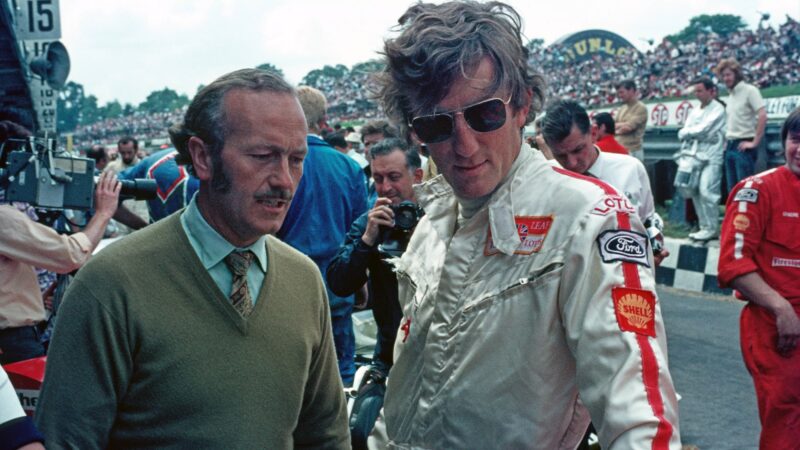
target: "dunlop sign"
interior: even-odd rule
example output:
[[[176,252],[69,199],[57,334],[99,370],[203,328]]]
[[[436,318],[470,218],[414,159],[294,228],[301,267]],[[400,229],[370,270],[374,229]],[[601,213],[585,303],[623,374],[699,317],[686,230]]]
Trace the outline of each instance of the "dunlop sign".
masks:
[[[566,54],[568,61],[581,62],[590,59],[595,56],[614,58],[623,54],[638,51],[631,43],[622,37],[614,33],[603,30],[585,30],[568,36],[557,41],[554,45],[559,45]]]

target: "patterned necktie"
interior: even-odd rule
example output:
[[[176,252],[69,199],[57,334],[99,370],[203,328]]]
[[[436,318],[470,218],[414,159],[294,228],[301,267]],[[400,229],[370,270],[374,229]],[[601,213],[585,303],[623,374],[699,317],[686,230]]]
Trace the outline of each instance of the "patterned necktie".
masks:
[[[245,318],[252,312],[253,305],[247,284],[247,272],[255,256],[251,251],[247,251],[243,252],[233,251],[225,258],[225,263],[233,275],[232,288],[230,296],[231,303],[238,312]]]

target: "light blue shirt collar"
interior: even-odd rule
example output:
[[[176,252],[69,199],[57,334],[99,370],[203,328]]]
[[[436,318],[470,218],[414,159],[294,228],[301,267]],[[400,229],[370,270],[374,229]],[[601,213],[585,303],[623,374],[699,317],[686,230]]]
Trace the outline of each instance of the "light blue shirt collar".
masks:
[[[197,204],[197,196],[195,195],[183,213],[181,219],[190,241],[204,266],[208,270],[223,261],[228,254],[235,250],[243,251],[248,250],[253,252],[263,273],[267,272],[266,236],[262,236],[251,245],[243,248],[237,248],[229,242],[214,229],[208,223],[202,215]]]

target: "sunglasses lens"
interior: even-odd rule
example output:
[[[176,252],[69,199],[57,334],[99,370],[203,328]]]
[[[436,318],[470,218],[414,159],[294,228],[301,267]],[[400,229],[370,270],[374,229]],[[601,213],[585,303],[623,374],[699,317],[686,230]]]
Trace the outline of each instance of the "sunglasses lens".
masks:
[[[464,117],[466,121],[473,130],[480,132],[487,132],[496,130],[502,127],[506,120],[506,110],[504,102],[499,99],[494,99],[472,106],[464,110]]]
[[[418,138],[425,143],[438,143],[449,139],[453,131],[453,121],[450,115],[443,114],[424,116],[418,117],[413,119],[411,125]]]

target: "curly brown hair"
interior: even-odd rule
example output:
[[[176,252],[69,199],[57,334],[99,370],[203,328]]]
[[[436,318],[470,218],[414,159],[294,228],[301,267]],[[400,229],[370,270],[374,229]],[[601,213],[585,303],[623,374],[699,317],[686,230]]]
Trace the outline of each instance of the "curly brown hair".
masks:
[[[730,70],[734,73],[735,79],[737,83],[743,80],[743,76],[741,64],[734,58],[727,58],[721,60],[718,64],[714,70],[717,76],[721,78],[723,70]]]
[[[428,112],[439,102],[446,97],[451,86],[459,76],[464,76],[477,66],[483,58],[488,57],[493,61],[495,76],[491,89],[508,88],[512,97],[512,106],[516,111],[525,106],[528,89],[533,93],[526,123],[531,122],[543,107],[545,80],[528,65],[529,52],[522,41],[522,23],[520,15],[509,5],[495,1],[484,3],[467,0],[435,4],[421,2],[411,6],[401,17],[396,28],[400,33],[396,38],[386,39],[383,52],[386,67],[375,78],[377,89],[376,95],[389,119],[400,127],[404,135],[408,137],[408,123],[413,116]]]

